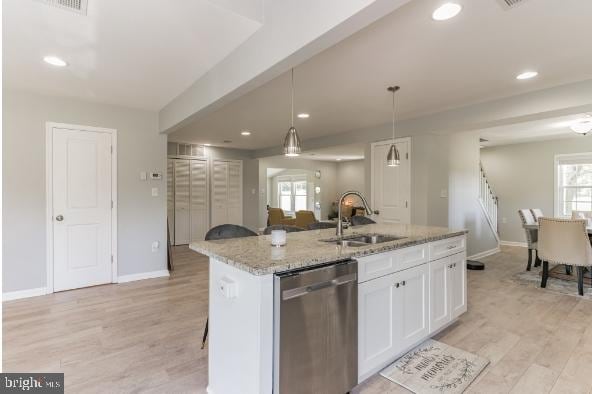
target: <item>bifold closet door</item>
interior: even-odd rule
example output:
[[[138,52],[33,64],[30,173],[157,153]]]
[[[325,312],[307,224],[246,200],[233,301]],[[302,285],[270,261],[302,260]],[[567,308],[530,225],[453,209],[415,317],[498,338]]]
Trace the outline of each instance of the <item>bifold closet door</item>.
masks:
[[[168,159],[167,162],[167,215],[168,229],[170,236],[171,241],[174,245],[174,225],[175,221],[174,200],[174,159]]]
[[[174,162],[174,191],[175,213],[174,227],[175,229],[174,245],[179,245],[188,244],[190,241],[190,160],[175,159]]]
[[[212,177],[212,227],[222,224],[242,224],[242,162],[225,161],[213,160]]]
[[[191,241],[200,241],[204,240],[205,234],[209,230],[208,205],[208,170],[207,161],[197,160],[190,160],[190,225]]]

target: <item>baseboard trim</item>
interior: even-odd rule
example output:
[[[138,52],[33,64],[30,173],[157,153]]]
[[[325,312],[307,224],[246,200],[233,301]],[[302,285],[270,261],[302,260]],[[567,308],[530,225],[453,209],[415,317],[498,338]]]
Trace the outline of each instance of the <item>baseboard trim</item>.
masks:
[[[120,275],[118,278],[118,283],[125,283],[134,281],[164,277],[169,277],[169,270],[160,270],[158,271],[154,271],[134,274],[124,275]]]
[[[500,241],[500,245],[507,246],[525,247],[526,248],[528,246],[527,243],[523,242],[505,241]]]
[[[467,257],[468,260],[476,260],[487,257],[494,254],[498,253],[501,251],[500,247],[496,247],[496,248],[482,252],[478,253],[474,255],[470,256]]]
[[[46,287],[36,288],[17,291],[2,293],[2,301],[8,301],[20,299],[33,297],[40,296],[48,294]]]

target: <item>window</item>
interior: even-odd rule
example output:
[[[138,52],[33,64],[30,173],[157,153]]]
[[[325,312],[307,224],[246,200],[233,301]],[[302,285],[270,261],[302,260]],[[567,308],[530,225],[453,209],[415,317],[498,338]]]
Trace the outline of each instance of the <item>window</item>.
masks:
[[[307,210],[307,183],[306,178],[300,177],[293,177],[291,178],[281,178],[278,182],[278,204],[280,208],[286,212],[295,212],[299,210]]]
[[[558,216],[571,217],[573,211],[592,211],[592,152],[587,154],[567,155],[558,155],[555,160],[556,164],[556,196],[555,200],[556,212]]]

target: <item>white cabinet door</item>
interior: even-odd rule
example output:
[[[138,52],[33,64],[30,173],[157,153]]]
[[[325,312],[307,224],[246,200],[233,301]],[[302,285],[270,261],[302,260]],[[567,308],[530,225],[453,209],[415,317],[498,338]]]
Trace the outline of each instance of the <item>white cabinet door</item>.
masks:
[[[189,160],[182,160],[176,159],[174,163],[175,180],[174,184],[175,220],[174,244],[179,245],[188,244],[190,241],[190,165]]]
[[[466,257],[465,253],[461,253],[450,256],[450,289],[451,319],[454,319],[467,311],[467,298],[466,267]]]
[[[394,322],[394,283],[393,274],[382,277],[358,285],[358,307],[359,319],[358,342],[358,376],[364,376],[388,362],[395,354],[396,350]]]
[[[395,274],[393,279],[395,283],[394,297],[395,313],[395,332],[396,354],[403,351],[429,335],[429,316],[428,312],[429,302],[429,285],[428,281],[429,271],[429,265],[425,264],[402,271]]]
[[[430,277],[429,281],[430,295],[430,332],[434,332],[451,321],[449,289],[450,283],[450,257],[446,257],[441,259],[429,262]]]

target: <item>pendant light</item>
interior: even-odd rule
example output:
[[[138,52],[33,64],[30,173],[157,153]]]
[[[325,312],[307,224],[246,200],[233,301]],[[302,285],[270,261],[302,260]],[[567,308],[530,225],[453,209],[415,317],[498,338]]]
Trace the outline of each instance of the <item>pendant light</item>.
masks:
[[[395,143],[395,93],[401,88],[398,86],[392,86],[387,88],[388,92],[392,92],[392,120],[393,138],[393,142],[389,149],[387,157],[387,166],[391,167],[395,167],[399,166],[400,162],[400,155]]]
[[[294,70],[292,67],[291,72],[291,126],[288,132],[285,137],[283,147],[284,155],[290,157],[298,156],[301,152],[301,148],[300,139],[294,126]]]

